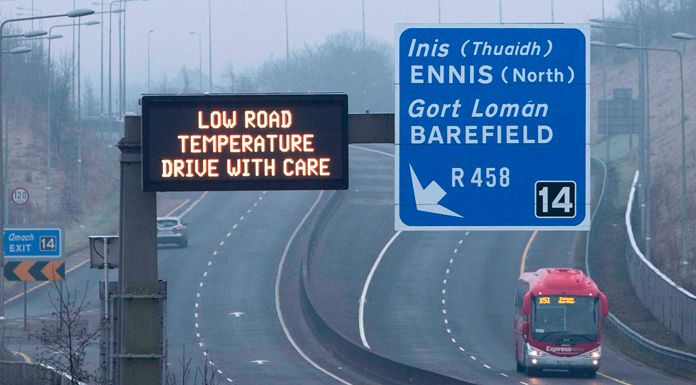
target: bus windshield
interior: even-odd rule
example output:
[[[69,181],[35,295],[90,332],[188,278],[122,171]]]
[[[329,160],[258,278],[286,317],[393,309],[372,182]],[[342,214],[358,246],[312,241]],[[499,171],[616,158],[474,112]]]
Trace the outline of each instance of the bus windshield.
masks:
[[[533,338],[538,341],[557,344],[574,343],[589,343],[597,340],[599,316],[597,298],[582,296],[535,296],[533,302],[531,330]]]

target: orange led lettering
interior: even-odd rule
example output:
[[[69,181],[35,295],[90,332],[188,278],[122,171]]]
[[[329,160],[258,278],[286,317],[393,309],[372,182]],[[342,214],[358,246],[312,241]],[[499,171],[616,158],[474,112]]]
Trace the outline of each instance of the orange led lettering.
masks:
[[[313,176],[330,176],[329,168],[330,158],[322,158],[294,159],[288,158],[283,161],[283,172],[285,176],[296,176],[300,177]]]
[[[227,174],[232,177],[248,177],[252,176],[257,177],[264,176],[266,177],[271,176],[275,176],[275,159],[266,159],[258,158],[248,159],[237,159],[236,160],[228,159],[226,163],[227,167]]]
[[[538,303],[541,304],[550,304],[550,297],[539,297],[538,299]]]
[[[199,135],[192,135],[190,138],[190,145],[189,143],[191,153],[200,153],[201,151],[200,145],[201,140],[201,136]]]
[[[198,111],[198,129],[207,129],[211,128],[216,129],[224,128],[231,129],[237,126],[237,111],[230,111],[230,112],[223,110],[212,110],[209,115],[209,123],[206,122],[204,116],[203,111]]]
[[[299,135],[292,135],[292,151],[302,152],[302,148],[301,145],[303,141],[303,137]]]
[[[190,135],[179,135],[176,137],[180,140],[181,148],[181,154],[186,153],[186,141],[188,140],[189,136]]]
[[[244,113],[244,126],[247,128],[289,128],[292,124],[292,113],[287,110],[269,112],[264,110],[255,111],[251,110],[246,110]]]
[[[199,129],[207,129],[211,127],[205,123],[203,117],[203,111],[198,111],[198,125]]]
[[[164,159],[161,161],[162,165],[162,178],[176,178],[180,177],[187,178],[192,178],[196,176],[201,177],[219,177],[218,169],[217,171],[219,159]]]
[[[304,134],[303,137],[303,152],[314,152],[313,143],[314,134]]]

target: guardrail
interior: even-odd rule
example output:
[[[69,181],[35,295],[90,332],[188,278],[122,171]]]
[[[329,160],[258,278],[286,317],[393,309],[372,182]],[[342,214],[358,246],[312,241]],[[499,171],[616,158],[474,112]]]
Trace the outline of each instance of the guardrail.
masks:
[[[625,218],[630,247],[627,251],[627,260],[630,278],[635,291],[641,301],[651,314],[670,330],[680,336],[688,346],[696,347],[696,296],[677,284],[658,269],[643,255],[636,242],[633,231],[631,220],[631,214],[634,198],[636,185],[639,178],[639,171],[636,170],[628,200]]]
[[[684,370],[692,370],[696,364],[696,355],[667,347],[657,343],[644,337],[622,322],[611,312],[607,319],[626,339],[630,343],[636,348],[656,361]],[[638,177],[638,171],[636,171],[628,201],[626,215],[626,225],[632,247],[639,252],[634,238],[630,219],[632,206],[635,193],[635,187]],[[599,197],[595,206],[595,213],[597,212],[602,203],[606,186],[607,174],[607,168],[605,163],[593,157],[592,161],[600,165],[603,171],[603,175],[602,188]],[[585,269],[588,276],[591,276],[589,266],[589,244],[591,237],[592,225],[586,237],[585,254]],[[645,259],[641,252],[642,260],[646,262],[655,270],[659,271]],[[629,273],[635,290],[633,275],[630,270],[630,262],[629,264]],[[595,221],[595,216],[593,212],[591,222]],[[665,276],[661,273],[659,273],[661,277]]]
[[[466,385],[470,383],[430,371],[394,361],[364,348],[354,343],[327,324],[313,304],[309,268],[310,263],[317,240],[325,224],[330,218],[340,203],[343,193],[339,192],[332,194],[320,209],[319,217],[314,221],[312,230],[309,238],[307,254],[302,261],[300,290],[302,311],[315,337],[321,344],[344,362],[354,368],[357,372],[382,384],[415,384]]]

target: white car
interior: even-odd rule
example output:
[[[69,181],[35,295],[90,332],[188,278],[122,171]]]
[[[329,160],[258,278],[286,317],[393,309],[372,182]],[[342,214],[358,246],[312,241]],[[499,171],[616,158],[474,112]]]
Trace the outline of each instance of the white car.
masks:
[[[188,231],[185,223],[183,223],[179,217],[157,217],[157,244],[176,244],[180,247],[186,247],[188,243]]]

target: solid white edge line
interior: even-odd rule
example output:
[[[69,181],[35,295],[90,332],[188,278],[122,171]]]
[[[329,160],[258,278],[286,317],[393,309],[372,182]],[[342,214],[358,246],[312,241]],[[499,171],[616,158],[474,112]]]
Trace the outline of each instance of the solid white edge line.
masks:
[[[364,324],[364,306],[371,281],[375,272],[387,250],[395,240],[403,231],[397,231],[384,246],[372,266],[367,277],[361,293],[359,304],[359,330],[361,341],[364,347],[368,349],[371,349],[366,338]]]
[[[292,346],[303,359],[321,372],[346,385],[353,385],[320,366],[308,357],[297,344],[287,328],[280,306],[280,283],[282,276],[283,267],[291,246],[300,230],[306,221],[313,212],[323,196],[323,191],[321,191],[312,205],[297,226],[291,235],[286,245],[280,260],[278,267],[275,285],[275,298],[276,312],[283,331],[286,337]]]
[[[366,301],[366,297],[372,277],[384,254],[391,244],[401,233],[401,231],[397,231],[383,248],[372,267],[364,284],[359,303],[359,330],[362,344],[368,349],[371,349],[366,339],[364,325],[364,305]],[[350,147],[391,157],[393,158],[394,154],[366,147],[354,145],[350,145]]]
[[[188,207],[179,215],[179,218],[183,218],[185,216],[191,211],[208,195],[208,191],[206,191]]]
[[[375,149],[364,147],[356,145],[350,145],[350,147],[351,147],[365,151],[376,153],[383,155],[385,155],[393,158],[394,156],[394,154]]]
[[[167,217],[171,216],[182,207],[189,203],[190,201],[190,199],[185,199],[182,203],[177,206],[165,215],[165,217]]]

